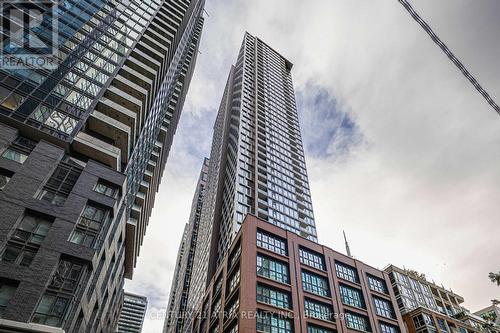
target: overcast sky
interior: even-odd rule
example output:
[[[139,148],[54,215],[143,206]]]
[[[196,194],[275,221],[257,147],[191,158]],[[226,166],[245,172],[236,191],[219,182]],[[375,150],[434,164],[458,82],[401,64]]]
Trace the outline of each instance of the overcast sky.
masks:
[[[256,35],[294,63],[293,74],[319,239],[320,243],[344,253],[342,230],[346,230],[352,251],[356,258],[381,269],[390,263],[417,270],[466,298],[465,306],[473,310],[490,305],[491,299],[500,297],[500,289],[488,280],[487,273],[500,270],[500,118],[464,78],[396,0],[207,0],[207,13],[196,69],[134,275],[134,280],[125,284],[127,290],[148,296],[150,303],[143,333],[161,332],[163,320],[161,313],[166,307],[179,243],[183,228],[188,219],[191,202],[203,157],[209,154],[213,123],[230,66],[234,63],[245,31]],[[500,101],[500,45],[498,41],[500,0],[413,0],[412,4],[477,78],[495,100]]]

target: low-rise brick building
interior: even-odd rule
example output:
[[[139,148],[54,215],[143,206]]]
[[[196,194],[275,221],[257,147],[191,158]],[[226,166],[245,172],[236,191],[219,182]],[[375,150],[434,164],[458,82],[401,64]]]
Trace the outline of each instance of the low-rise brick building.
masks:
[[[324,333],[329,332],[351,332],[360,331],[378,333],[393,333],[404,332],[402,319],[397,307],[388,274],[333,250],[263,221],[248,214],[227,255],[208,286],[202,305],[193,323],[192,332],[274,332],[278,333],[299,332]]]

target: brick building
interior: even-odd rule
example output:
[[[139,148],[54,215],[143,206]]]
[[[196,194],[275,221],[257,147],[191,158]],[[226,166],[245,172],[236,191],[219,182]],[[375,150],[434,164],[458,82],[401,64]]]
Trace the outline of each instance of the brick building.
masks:
[[[353,332],[358,331],[382,333],[395,333],[402,332],[403,322],[395,301],[388,274],[340,253],[299,236],[294,233],[272,225],[252,215],[247,215],[223,262],[210,282],[197,315],[193,321],[192,332],[229,332],[274,332],[278,333],[299,332],[321,333],[334,332]]]

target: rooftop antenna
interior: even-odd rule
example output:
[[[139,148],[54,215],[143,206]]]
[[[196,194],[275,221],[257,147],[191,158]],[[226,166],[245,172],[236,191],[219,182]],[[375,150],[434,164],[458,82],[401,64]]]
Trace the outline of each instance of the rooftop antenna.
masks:
[[[352,256],[347,238],[344,230],[343,233],[343,234],[345,242],[346,251],[348,256],[351,257],[352,257]]]

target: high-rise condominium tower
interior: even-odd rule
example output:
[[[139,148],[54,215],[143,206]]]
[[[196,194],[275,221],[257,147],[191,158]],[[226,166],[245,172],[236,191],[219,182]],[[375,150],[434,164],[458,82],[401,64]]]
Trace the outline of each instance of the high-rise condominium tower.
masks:
[[[209,160],[205,158],[199,177],[192,203],[190,216],[188,224],[186,224],[181,241],[178,253],[176,266],[170,290],[168,309],[164,325],[164,333],[182,332],[185,314],[192,313],[195,309],[188,304],[188,298],[191,282],[194,256],[197,249],[201,212],[207,179],[207,173],[209,164]]]
[[[2,27],[0,75],[0,316],[2,328],[30,326],[31,330],[48,331],[46,324],[58,328],[51,331],[82,332],[110,332],[115,329],[124,280],[132,274],[193,71],[203,22],[204,0],[67,0],[57,1],[1,2]],[[55,49],[56,67],[28,64],[26,54],[43,54],[47,48]]]
[[[133,294],[129,293],[125,293],[123,298],[123,302],[118,322],[118,327],[115,333],[141,333],[144,320],[146,313],[148,302],[146,297]]]
[[[231,68],[215,123],[208,173],[208,182],[203,204],[198,239],[188,303],[195,307],[203,296],[205,286],[223,259],[246,214],[251,213],[268,222],[313,241],[317,241],[314,219],[291,75],[291,63],[258,38],[246,33],[235,65]]]

